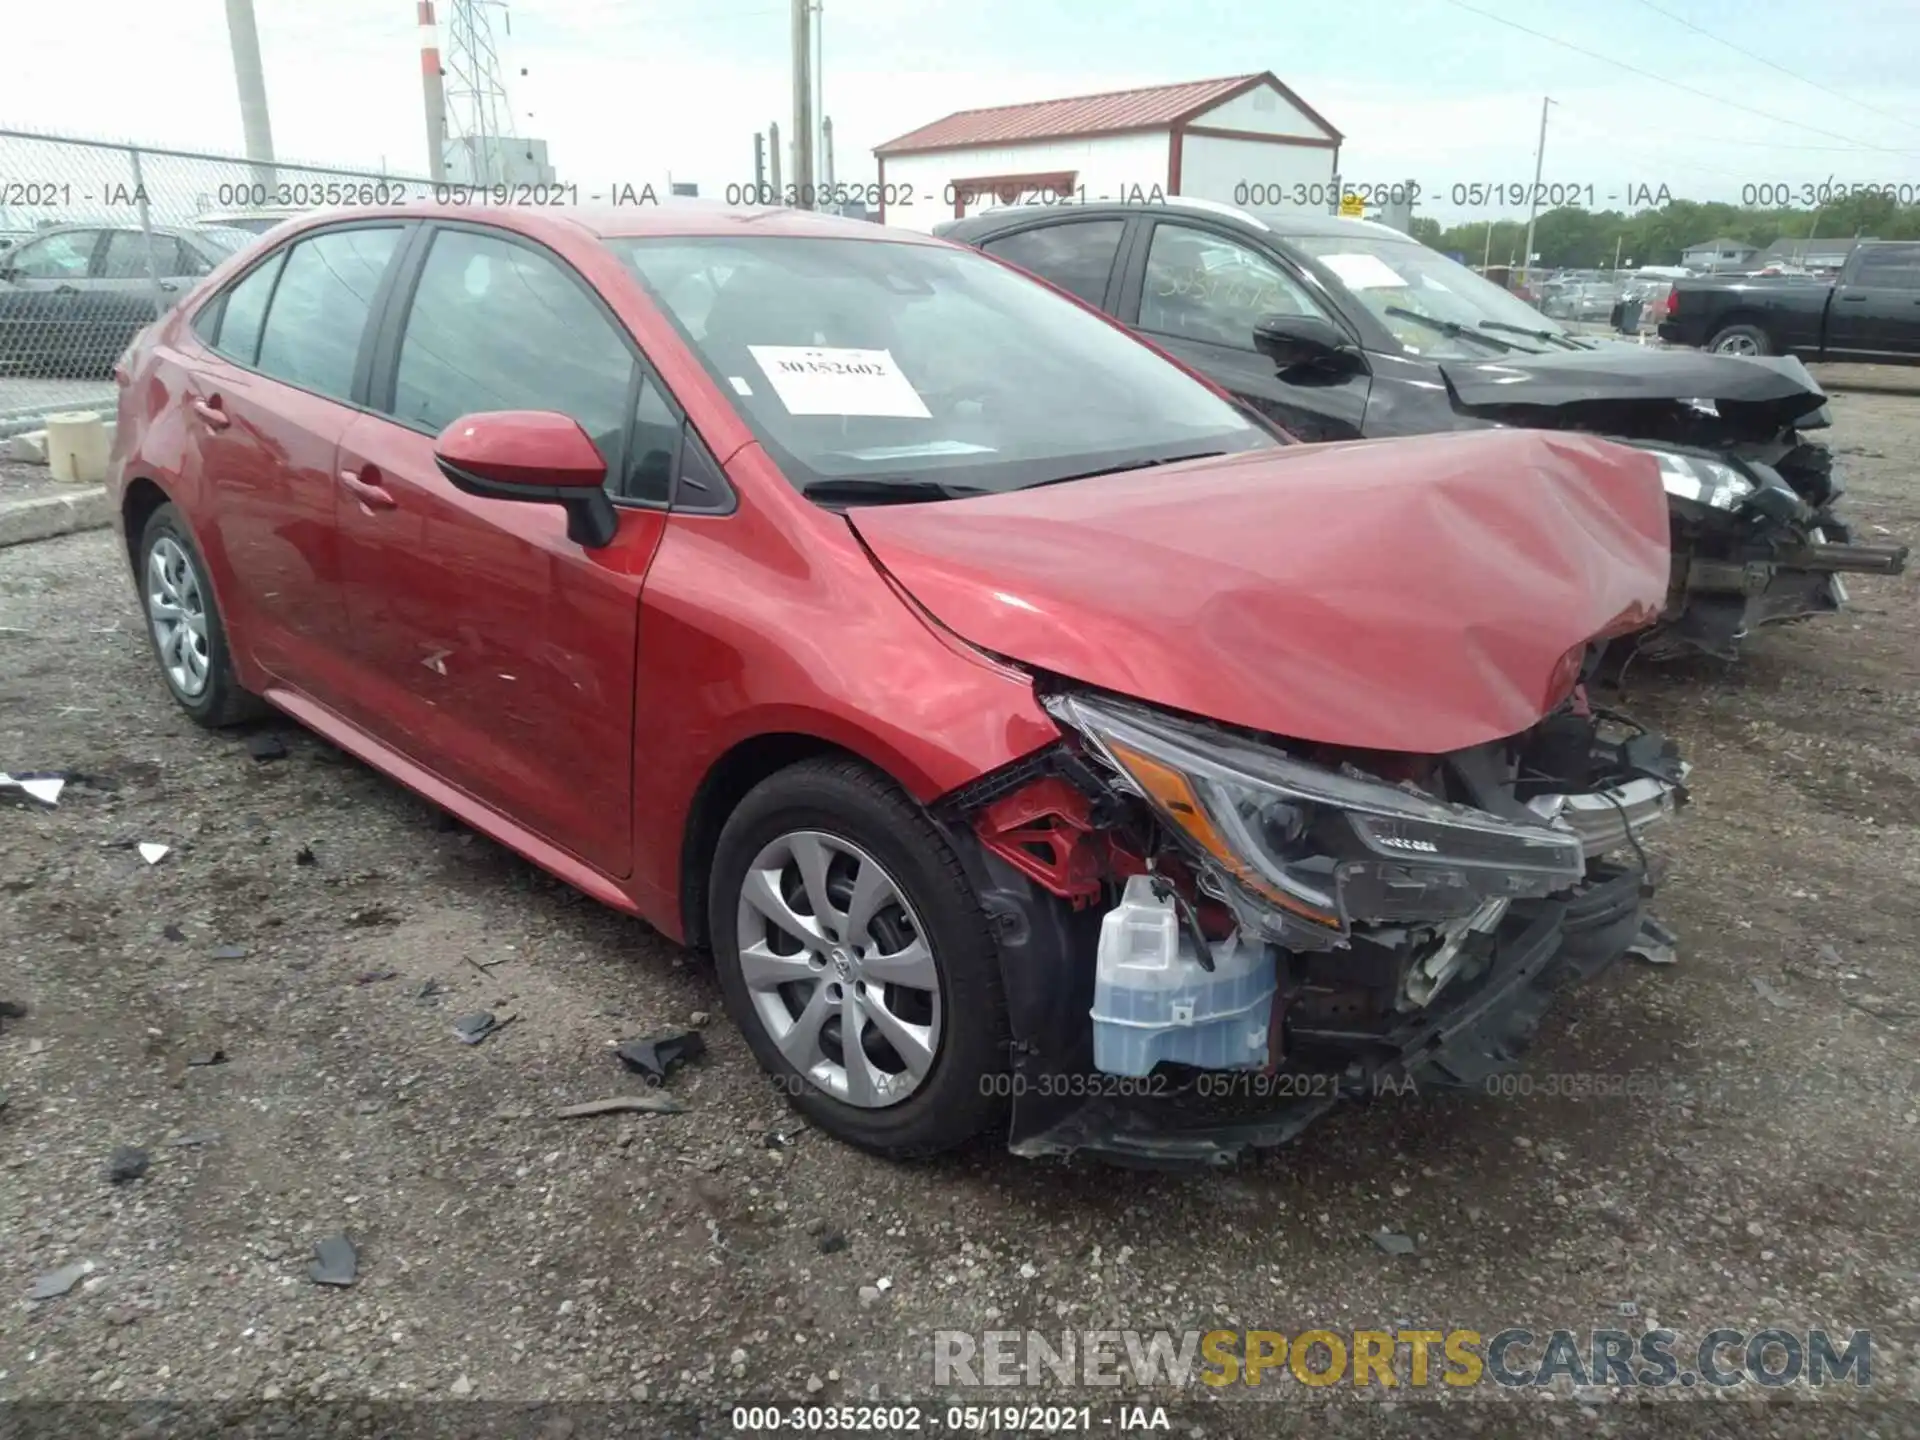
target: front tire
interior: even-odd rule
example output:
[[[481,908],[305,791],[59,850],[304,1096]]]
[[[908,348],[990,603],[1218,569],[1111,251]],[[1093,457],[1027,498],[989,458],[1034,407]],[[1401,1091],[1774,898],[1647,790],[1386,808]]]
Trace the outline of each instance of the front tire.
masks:
[[[1765,331],[1756,326],[1741,324],[1726,327],[1713,336],[1707,348],[1713,353],[1741,356],[1767,356],[1774,353],[1772,342]]]
[[[709,925],[724,1002],[759,1062],[802,1114],[821,1129],[860,1148],[901,1159],[957,1147],[1004,1118],[1008,1030],[997,953],[989,925],[945,837],[934,823],[888,780],[853,760],[812,760],[779,772],[750,791],[728,821],[717,845],[709,890]]]
[[[241,687],[233,670],[228,640],[203,557],[182,515],[172,503],[162,504],[151,514],[140,537],[136,578],[156,660],[173,699],[197,724],[216,729],[264,714],[265,704]]]

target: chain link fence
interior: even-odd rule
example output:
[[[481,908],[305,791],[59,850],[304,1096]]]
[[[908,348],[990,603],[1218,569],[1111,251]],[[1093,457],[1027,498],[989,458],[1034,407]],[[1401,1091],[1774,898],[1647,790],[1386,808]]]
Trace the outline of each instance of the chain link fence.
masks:
[[[202,275],[282,221],[308,210],[433,199],[436,187],[425,178],[310,165],[256,162],[234,157],[0,129],[0,436],[35,427],[44,414],[73,408],[110,408],[114,399],[113,366],[135,335],[189,292]]]

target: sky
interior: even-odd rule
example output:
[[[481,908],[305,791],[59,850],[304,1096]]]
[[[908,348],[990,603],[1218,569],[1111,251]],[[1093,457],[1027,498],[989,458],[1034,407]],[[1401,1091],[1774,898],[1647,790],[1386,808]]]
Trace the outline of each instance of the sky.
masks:
[[[1738,200],[1747,184],[1920,183],[1920,6],[1908,0],[1340,0],[1339,5],[1270,0],[823,0],[824,87],[840,180],[872,180],[874,145],[959,109],[1270,70],[1344,133],[1341,173],[1369,184],[1415,178],[1424,188],[1420,211],[1449,223],[1490,213],[1448,203],[1453,183],[1530,181],[1543,95],[1552,96],[1544,179],[1595,188],[1595,208],[1623,207],[1634,186],[1694,199]],[[706,196],[752,178],[753,133],[775,120],[791,134],[790,7],[782,0],[513,0],[506,22],[492,9],[518,132],[546,139],[559,176],[583,192],[691,179]],[[87,0],[84,5],[12,5],[1,33],[0,126],[238,154],[243,137],[221,0]],[[426,151],[414,0],[255,0],[274,141],[279,158],[424,175]],[[0,180],[18,177],[19,147],[0,150]]]

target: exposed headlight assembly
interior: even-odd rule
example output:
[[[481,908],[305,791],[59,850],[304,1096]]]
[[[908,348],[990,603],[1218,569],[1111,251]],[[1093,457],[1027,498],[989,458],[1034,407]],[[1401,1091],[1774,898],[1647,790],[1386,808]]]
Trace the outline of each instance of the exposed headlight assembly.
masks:
[[[1051,713],[1082,735],[1125,785],[1143,798],[1196,859],[1209,888],[1233,908],[1242,925],[1294,949],[1342,944],[1354,921],[1429,924],[1474,914],[1490,900],[1545,896],[1577,885],[1585,870],[1581,840],[1566,830],[1498,817],[1365,776],[1303,763],[1278,751],[1127,704],[1056,695],[1045,702]]]
[[[1657,461],[1665,490],[1669,495],[1714,509],[1726,511],[1736,511],[1757,488],[1753,480],[1732,466],[1709,458],[1647,447],[1637,447],[1646,449]]]

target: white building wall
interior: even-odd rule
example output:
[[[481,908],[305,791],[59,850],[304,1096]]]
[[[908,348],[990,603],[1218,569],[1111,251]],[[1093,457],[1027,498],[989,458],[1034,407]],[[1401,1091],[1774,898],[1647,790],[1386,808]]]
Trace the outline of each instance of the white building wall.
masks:
[[[924,231],[956,216],[948,185],[973,178],[1073,172],[1085,201],[1126,199],[1135,186],[1144,197],[1156,187],[1165,194],[1170,154],[1170,136],[1166,131],[1093,137],[884,157],[885,224]],[[989,198],[967,211],[975,214],[1000,202]],[[910,193],[911,204],[898,203]]]
[[[1332,139],[1331,135],[1273,87],[1263,85],[1212,108],[1188,123],[1199,126],[1271,134]]]
[[[1338,200],[1333,188],[1337,153],[1331,148],[1213,137],[1188,133],[1182,138],[1180,194],[1250,209],[1308,210],[1330,214]]]

